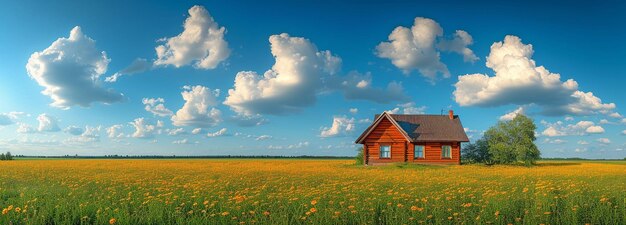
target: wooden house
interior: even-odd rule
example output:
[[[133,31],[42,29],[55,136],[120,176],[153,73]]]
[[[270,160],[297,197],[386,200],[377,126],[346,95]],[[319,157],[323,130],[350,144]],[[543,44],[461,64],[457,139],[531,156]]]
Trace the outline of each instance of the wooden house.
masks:
[[[386,112],[376,116],[374,121],[359,137],[356,141],[357,144],[363,144],[364,161],[366,165],[370,165],[397,162],[406,162],[430,164],[460,164],[460,151],[462,142],[470,142],[461,123],[460,118],[450,110],[448,115],[416,115],[390,114]]]

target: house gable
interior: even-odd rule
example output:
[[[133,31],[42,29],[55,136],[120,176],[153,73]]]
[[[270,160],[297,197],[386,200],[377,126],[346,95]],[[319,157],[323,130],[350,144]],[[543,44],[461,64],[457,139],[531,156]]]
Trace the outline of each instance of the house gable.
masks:
[[[382,141],[384,142],[413,141],[410,137],[402,128],[387,112],[384,112],[364,131],[355,143],[359,144],[363,144],[366,139],[371,140],[376,140],[380,142]]]

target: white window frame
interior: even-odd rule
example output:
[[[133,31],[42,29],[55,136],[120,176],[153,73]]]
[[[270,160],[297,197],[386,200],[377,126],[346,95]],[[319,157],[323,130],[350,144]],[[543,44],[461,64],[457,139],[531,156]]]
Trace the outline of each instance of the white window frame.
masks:
[[[382,159],[391,159],[392,145],[390,144],[382,144],[380,145],[379,146],[379,158]],[[383,150],[382,152],[383,147],[388,147],[389,151],[388,150],[388,155],[387,157],[383,157]]]
[[[424,159],[425,157],[425,145],[414,145],[414,159]],[[421,147],[421,157],[418,157],[416,153],[417,152],[416,149],[417,147]]]
[[[452,146],[450,145],[442,145],[441,150],[441,158],[444,159],[451,159],[452,157]],[[446,148],[444,147],[448,147],[449,151],[449,155],[447,156],[443,153],[445,153],[444,149]]]

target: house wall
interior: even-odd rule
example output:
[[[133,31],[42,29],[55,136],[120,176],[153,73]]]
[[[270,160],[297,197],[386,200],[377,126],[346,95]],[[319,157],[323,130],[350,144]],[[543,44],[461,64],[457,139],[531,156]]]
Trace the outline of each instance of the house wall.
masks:
[[[387,119],[383,118],[378,125],[365,139],[364,143],[365,159],[366,163],[370,165],[398,162],[408,162],[423,163],[446,164],[460,164],[460,142],[435,142],[409,143],[399,130]],[[414,159],[414,145],[425,145],[425,158]],[[391,158],[380,158],[380,145],[391,145]],[[450,145],[452,149],[451,154],[452,158],[442,158],[441,155],[442,145]]]
[[[368,164],[374,164],[396,162],[405,162],[405,144],[408,148],[408,144],[405,137],[402,134],[387,118],[383,118],[378,125],[365,139],[365,143],[367,150],[368,154],[366,155]],[[386,158],[381,159],[379,147],[387,144],[391,146],[391,158],[385,159]]]
[[[419,143],[410,143],[408,153],[408,161],[418,163],[427,163],[450,164],[460,164],[460,149],[461,147],[460,142],[421,142]],[[421,145],[425,146],[424,154],[424,158],[414,158],[414,145]],[[443,158],[441,153],[443,145],[451,145],[451,158]]]

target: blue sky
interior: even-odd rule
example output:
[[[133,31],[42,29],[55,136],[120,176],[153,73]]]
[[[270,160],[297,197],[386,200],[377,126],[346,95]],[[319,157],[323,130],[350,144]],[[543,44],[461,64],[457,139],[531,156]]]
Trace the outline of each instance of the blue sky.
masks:
[[[387,110],[397,113],[417,113],[438,114],[451,108],[459,115],[473,141],[480,137],[482,131],[516,110],[532,117],[537,124],[538,144],[544,157],[626,158],[626,121],[623,116],[626,51],[625,3],[466,3],[462,2],[420,3],[370,1],[359,4],[344,2],[222,2],[176,1],[169,2],[85,1],[22,1],[4,3],[0,10],[0,91],[0,151],[10,150],[15,154],[40,155],[170,154],[187,155],[355,155],[354,140],[368,125],[374,114]]]

